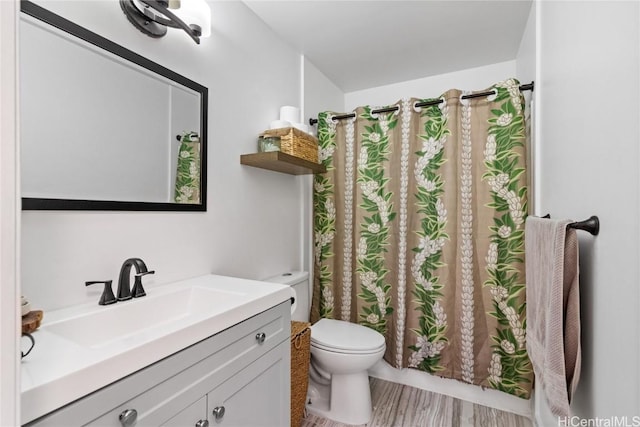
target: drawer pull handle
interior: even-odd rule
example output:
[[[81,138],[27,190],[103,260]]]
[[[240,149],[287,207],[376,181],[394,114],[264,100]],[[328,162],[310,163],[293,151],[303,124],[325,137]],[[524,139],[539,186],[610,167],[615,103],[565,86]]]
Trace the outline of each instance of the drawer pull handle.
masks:
[[[195,425],[195,427],[209,427],[209,423],[208,420],[199,420]]]
[[[260,345],[261,344],[264,343],[264,342],[266,338],[266,334],[263,332],[259,332],[261,333],[256,334],[256,339]]]
[[[136,421],[137,417],[137,411],[134,409],[125,409],[119,416],[119,420],[120,422],[123,427],[129,427],[134,425]]]
[[[212,412],[213,417],[214,415],[215,420],[220,420],[224,417],[225,411],[225,407],[223,406],[218,406],[220,407],[215,407]]]

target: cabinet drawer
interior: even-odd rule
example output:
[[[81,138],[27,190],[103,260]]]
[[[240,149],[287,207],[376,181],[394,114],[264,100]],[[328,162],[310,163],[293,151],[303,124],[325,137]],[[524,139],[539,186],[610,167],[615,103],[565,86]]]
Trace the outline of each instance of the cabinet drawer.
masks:
[[[282,304],[272,309],[264,312],[198,343],[85,397],[34,422],[28,426],[84,425],[121,427],[119,416],[125,409],[135,409],[138,413],[136,426],[159,426],[168,421],[175,415],[195,402],[218,384],[222,382],[290,337],[290,325],[288,313],[288,304]],[[259,340],[257,334],[264,334],[264,340]]]
[[[138,421],[136,426],[157,426],[162,424],[183,408],[208,391],[212,385],[224,381],[240,369],[258,358],[275,345],[281,342],[282,316],[263,322],[249,322],[256,323],[243,331],[234,329],[237,334],[235,341],[180,373],[166,380],[94,421],[89,425],[120,427],[119,416],[125,409],[135,409],[138,413]],[[259,334],[265,334],[265,339],[262,343],[255,337]]]

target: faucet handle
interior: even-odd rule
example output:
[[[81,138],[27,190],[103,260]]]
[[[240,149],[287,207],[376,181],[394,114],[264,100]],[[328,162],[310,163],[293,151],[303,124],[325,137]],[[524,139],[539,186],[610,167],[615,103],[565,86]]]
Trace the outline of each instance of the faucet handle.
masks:
[[[142,285],[142,277],[149,274],[155,274],[155,271],[145,271],[147,272],[143,272],[137,273],[135,275],[134,284],[133,288],[131,292],[133,297],[135,298],[142,297],[146,295],[146,293]]]
[[[104,284],[104,288],[103,292],[99,301],[99,305],[108,305],[113,304],[117,302],[117,300],[113,293],[112,288],[112,280],[108,280],[104,281],[89,281],[85,282],[85,286],[88,286],[101,283]]]

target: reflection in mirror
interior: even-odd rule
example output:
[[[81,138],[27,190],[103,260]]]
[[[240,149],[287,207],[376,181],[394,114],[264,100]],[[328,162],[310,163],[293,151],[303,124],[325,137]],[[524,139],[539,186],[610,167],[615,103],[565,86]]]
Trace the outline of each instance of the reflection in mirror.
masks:
[[[206,116],[207,92],[206,88],[29,2],[23,2],[20,26],[21,182],[24,209],[174,210],[206,210]]]

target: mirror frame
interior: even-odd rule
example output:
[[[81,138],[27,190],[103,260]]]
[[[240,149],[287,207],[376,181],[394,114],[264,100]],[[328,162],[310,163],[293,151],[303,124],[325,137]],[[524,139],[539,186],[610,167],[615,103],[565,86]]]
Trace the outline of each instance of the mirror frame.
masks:
[[[95,200],[39,198],[22,197],[22,210],[66,210],[131,211],[206,211],[207,181],[207,127],[208,89],[201,85],[128,49],[82,27],[27,0],[21,0],[21,12],[24,13],[111,53],[123,59],[200,93],[200,137],[201,151],[200,190],[201,204],[183,204],[179,203]]]

